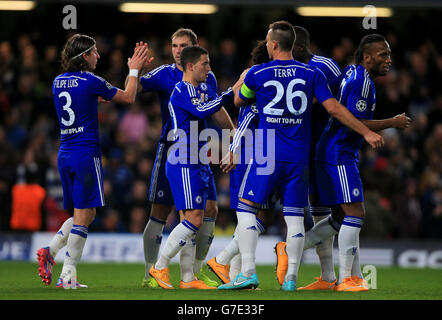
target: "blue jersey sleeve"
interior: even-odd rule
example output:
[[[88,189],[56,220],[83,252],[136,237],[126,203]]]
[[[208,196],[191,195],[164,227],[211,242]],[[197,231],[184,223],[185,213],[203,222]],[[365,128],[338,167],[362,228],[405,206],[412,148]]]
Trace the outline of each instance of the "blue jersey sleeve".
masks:
[[[327,80],[325,76],[322,71],[317,68],[315,68],[314,90],[314,95],[320,104],[326,100],[334,97],[330,90]]]
[[[163,80],[164,72],[164,71],[167,66],[168,65],[163,65],[149,72],[140,78],[140,83],[144,92],[152,92],[161,91],[163,88],[164,78]]]
[[[212,71],[210,71],[207,80],[208,91],[207,92],[209,101],[215,99],[218,95],[218,89],[216,77]]]
[[[231,88],[230,88],[225,92],[215,99],[206,103],[201,103],[201,97],[199,97],[194,87],[190,85],[186,85],[188,86],[181,87],[181,91],[176,87],[180,93],[179,95],[172,95],[171,102],[173,106],[179,107],[185,110],[198,118],[205,119],[209,117],[221,109],[221,107],[226,106],[233,104],[233,92]]]
[[[371,86],[369,81],[359,81],[359,79],[355,79],[357,80],[351,81],[347,84],[347,100],[342,102],[352,114],[357,118],[371,120],[373,116],[373,110],[370,101]]]
[[[236,152],[240,144],[242,138],[246,132],[246,131],[250,126],[250,125],[253,121],[258,115],[256,108],[256,107],[247,106],[247,112],[243,115],[243,119],[240,125],[237,129],[233,138],[233,140],[229,147],[229,151],[234,152]]]
[[[93,74],[90,74],[91,87],[91,93],[101,97],[106,100],[110,101],[114,97],[118,90],[118,89],[102,78]]]
[[[252,67],[247,73],[245,77],[244,82],[239,92],[239,97],[244,100],[254,99],[255,95],[256,86],[255,75],[255,67]]]

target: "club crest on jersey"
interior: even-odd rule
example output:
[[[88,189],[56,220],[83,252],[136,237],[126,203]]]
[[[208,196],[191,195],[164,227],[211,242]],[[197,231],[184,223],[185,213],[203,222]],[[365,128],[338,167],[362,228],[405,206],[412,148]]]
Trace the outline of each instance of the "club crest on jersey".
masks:
[[[201,83],[200,86],[203,91],[207,91],[208,87],[206,83]]]
[[[353,195],[356,197],[358,197],[360,193],[360,192],[358,188],[354,188],[352,191]]]
[[[356,109],[360,112],[361,112],[365,111],[367,107],[367,103],[363,100],[359,100],[356,104]]]
[[[252,112],[257,114],[258,112],[258,110],[256,104],[254,104],[256,103],[252,104],[251,108]]]
[[[191,99],[192,104],[195,105],[199,105],[200,103],[200,99],[195,97]]]

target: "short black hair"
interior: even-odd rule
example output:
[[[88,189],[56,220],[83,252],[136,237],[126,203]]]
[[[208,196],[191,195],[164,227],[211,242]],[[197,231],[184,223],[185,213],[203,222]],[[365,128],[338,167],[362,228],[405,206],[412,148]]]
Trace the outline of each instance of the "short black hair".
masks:
[[[199,60],[202,55],[207,54],[208,56],[208,51],[202,47],[201,47],[197,45],[191,45],[193,46],[188,46],[184,48],[183,49],[180,56],[180,61],[184,71],[186,71],[187,65],[187,63],[195,63]]]
[[[296,37],[295,31],[293,27],[289,22],[285,21],[278,21],[269,25],[269,29],[273,30],[272,35],[272,40],[276,40],[281,50],[282,51],[292,51],[293,47]]]
[[[369,44],[378,42],[382,42],[386,41],[385,37],[379,34],[370,34],[363,37],[360,42],[357,49],[356,50],[354,55],[354,59],[356,64],[360,64],[363,60],[363,55],[367,50]]]
[[[308,30],[303,27],[299,26],[294,26],[295,33],[296,35],[296,39],[295,44],[297,45],[301,45],[307,48],[310,46],[310,35],[308,31]]]

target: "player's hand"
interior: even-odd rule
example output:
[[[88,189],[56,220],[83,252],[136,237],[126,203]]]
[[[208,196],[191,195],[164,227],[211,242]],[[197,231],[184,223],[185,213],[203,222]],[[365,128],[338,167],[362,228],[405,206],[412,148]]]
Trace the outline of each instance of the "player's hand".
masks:
[[[244,79],[247,73],[250,68],[246,69],[245,69],[235,84],[233,85],[232,90],[233,90],[236,95],[239,91],[241,87],[244,82]]]
[[[128,65],[129,69],[135,69],[139,70],[143,68],[147,62],[147,64],[148,64],[153,61],[153,57],[151,57],[149,53],[149,49],[147,45],[147,43],[140,42],[138,43],[137,43],[132,57],[128,59]]]
[[[229,152],[221,161],[220,166],[221,170],[225,173],[228,173],[236,167],[236,161],[238,157],[235,153],[231,152]]]
[[[154,58],[152,51],[146,43],[146,44],[148,47],[148,55],[145,61],[145,63],[142,68],[143,69],[148,69],[150,64],[153,62]],[[135,48],[134,51],[134,53],[136,49],[141,46],[145,44],[142,41],[137,43]]]
[[[403,130],[409,127],[411,123],[412,120],[403,113],[398,115],[397,115],[393,118],[395,122],[395,127],[399,129]]]
[[[374,149],[379,148],[383,146],[385,142],[382,136],[370,130],[364,137],[364,138],[373,148]]]

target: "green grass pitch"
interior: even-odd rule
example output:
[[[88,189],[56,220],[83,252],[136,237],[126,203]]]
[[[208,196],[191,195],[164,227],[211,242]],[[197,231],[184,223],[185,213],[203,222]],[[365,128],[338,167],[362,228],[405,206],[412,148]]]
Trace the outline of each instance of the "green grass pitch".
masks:
[[[366,292],[350,293],[323,291],[308,291],[284,292],[280,291],[275,275],[273,266],[258,266],[257,271],[260,282],[260,290],[250,291],[190,290],[181,290],[147,289],[141,287],[141,281],[144,274],[144,264],[118,264],[114,263],[96,264],[80,263],[77,269],[80,282],[89,285],[88,289],[66,290],[54,287],[62,267],[62,263],[57,263],[54,268],[54,279],[51,285],[47,286],[42,283],[38,274],[36,263],[26,262],[0,262],[0,300],[215,300],[348,300],[442,300],[442,269],[418,269],[391,267],[376,267],[376,275],[377,289]],[[319,274],[319,266],[301,265],[299,272],[298,287],[306,285],[314,280],[313,278]],[[170,266],[172,284],[177,288],[179,287],[179,267],[176,263]]]

